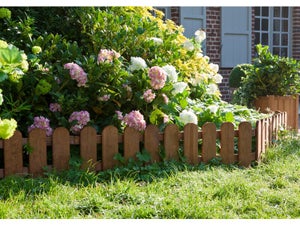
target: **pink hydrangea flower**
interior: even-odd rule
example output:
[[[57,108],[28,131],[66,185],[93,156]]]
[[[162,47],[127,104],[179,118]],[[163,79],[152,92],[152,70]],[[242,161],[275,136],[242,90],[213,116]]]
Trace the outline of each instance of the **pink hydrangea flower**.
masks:
[[[114,61],[112,60],[119,58],[120,56],[120,54],[113,50],[103,49],[101,49],[98,55],[97,62],[97,64],[104,63],[110,63]]]
[[[143,96],[144,100],[148,103],[150,103],[154,100],[156,96],[155,93],[153,93],[151,89],[148,89],[148,90],[144,92]]]
[[[85,86],[87,81],[87,75],[81,67],[75,63],[68,63],[64,65],[65,70],[66,69],[69,69],[70,71],[70,73],[71,79],[75,80],[79,83],[77,85],[78,87]]]
[[[128,114],[125,115],[123,119],[123,120],[127,126],[131,127],[137,130],[141,131],[145,130],[146,126],[146,121],[144,120],[144,116],[137,110],[138,111],[133,110]]]
[[[117,110],[118,111],[115,111],[116,115],[117,113],[118,119],[122,121],[124,117],[123,118],[122,112]]]
[[[163,99],[165,104],[168,104],[169,103],[169,99],[167,95],[166,94],[162,94]]]
[[[98,97],[99,102],[100,101],[105,101],[105,102],[109,100],[110,99],[110,95],[104,95],[100,97]]]
[[[151,80],[151,85],[153,89],[157,90],[163,88],[165,84],[167,77],[166,73],[161,67],[157,66],[154,66],[150,68],[148,74]]]
[[[70,115],[69,120],[70,123],[76,121],[76,124],[71,127],[70,129],[72,133],[77,134],[78,134],[83,127],[90,121],[90,116],[88,112],[86,111],[75,111]]]
[[[61,112],[62,108],[61,110],[61,105],[57,103],[50,103],[49,107],[50,111],[55,112]]]
[[[39,117],[34,117],[34,123],[29,127],[28,128],[28,132],[29,132],[34,129],[37,128],[42,129],[46,131],[46,136],[51,136],[53,132],[52,128],[50,127],[50,123],[49,119],[46,118],[42,116],[37,116]]]

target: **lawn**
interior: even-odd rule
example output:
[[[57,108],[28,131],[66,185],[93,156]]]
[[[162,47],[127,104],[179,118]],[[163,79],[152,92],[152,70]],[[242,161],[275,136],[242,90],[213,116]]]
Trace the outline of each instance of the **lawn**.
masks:
[[[241,168],[236,165],[225,166],[221,164],[219,159],[214,159],[207,165],[202,164],[192,167],[184,163],[166,162],[142,167],[137,163],[130,166],[96,174],[76,169],[78,165],[73,163],[71,171],[58,174],[49,171],[44,178],[16,177],[10,177],[0,180],[0,218],[50,218],[54,219],[85,218],[107,219],[118,218],[163,218],[168,219],[186,218],[205,219],[209,218],[220,219],[255,219],[259,218],[266,219],[290,219],[300,218],[300,139],[295,136],[290,136],[282,139],[273,147],[269,149],[264,157],[263,162],[250,168]]]

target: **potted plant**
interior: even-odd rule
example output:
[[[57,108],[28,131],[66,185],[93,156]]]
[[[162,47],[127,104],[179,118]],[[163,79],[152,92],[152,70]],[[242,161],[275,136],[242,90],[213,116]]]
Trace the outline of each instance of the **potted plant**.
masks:
[[[273,55],[269,50],[269,46],[263,46],[260,44],[256,46],[257,55],[250,67],[247,67],[243,69],[246,75],[241,81],[241,85],[234,93],[234,101],[239,104],[246,105],[249,107],[254,107],[262,112],[275,111],[286,111],[288,115],[288,126],[294,129],[298,128],[298,103],[299,105],[298,95],[300,88],[300,62],[294,59],[287,57],[281,57],[277,55]]]

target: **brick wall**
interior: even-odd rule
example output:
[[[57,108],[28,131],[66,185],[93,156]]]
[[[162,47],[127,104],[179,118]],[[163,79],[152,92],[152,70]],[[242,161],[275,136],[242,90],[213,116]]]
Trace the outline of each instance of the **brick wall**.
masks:
[[[293,21],[292,26],[292,57],[296,59],[300,60],[300,7],[293,7],[292,14]]]

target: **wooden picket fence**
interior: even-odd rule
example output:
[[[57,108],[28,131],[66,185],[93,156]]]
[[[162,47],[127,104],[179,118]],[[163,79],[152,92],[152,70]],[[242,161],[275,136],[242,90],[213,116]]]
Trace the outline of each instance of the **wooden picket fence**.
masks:
[[[45,131],[40,129],[35,129],[30,132],[28,138],[24,138],[19,131],[15,132],[14,136],[7,140],[0,140],[0,149],[3,155],[3,168],[0,168],[0,178],[12,175],[24,175],[39,176],[43,174],[45,167],[52,168],[58,171],[69,170],[69,162],[71,155],[71,145],[75,145],[79,146],[80,152],[80,156],[83,160],[82,169],[88,168],[97,171],[107,170],[116,166],[119,162],[113,158],[122,148],[124,159],[135,158],[137,152],[144,148],[151,154],[152,162],[156,162],[161,161],[159,150],[164,148],[166,160],[174,159],[179,160],[178,148],[183,148],[183,154],[187,161],[192,164],[205,163],[216,157],[221,157],[223,163],[227,164],[238,163],[242,166],[248,167],[255,160],[260,161],[262,155],[273,140],[277,139],[278,129],[286,127],[287,121],[287,116],[285,112],[273,114],[268,118],[257,121],[255,129],[249,122],[241,122],[237,130],[234,130],[233,124],[228,122],[222,124],[220,130],[217,130],[214,123],[206,123],[200,130],[195,124],[187,124],[181,132],[176,125],[168,125],[162,134],[155,125],[149,125],[143,133],[137,131],[129,127],[125,129],[123,134],[119,133],[117,128],[113,126],[106,126],[100,136],[93,127],[87,127],[83,128],[79,136],[70,136],[69,132],[66,128],[60,127],[55,129],[51,137],[46,137]],[[33,150],[28,156],[28,162],[24,165],[24,145],[30,146]],[[51,165],[48,165],[49,148],[51,152]],[[100,151],[101,155],[97,155]]]

